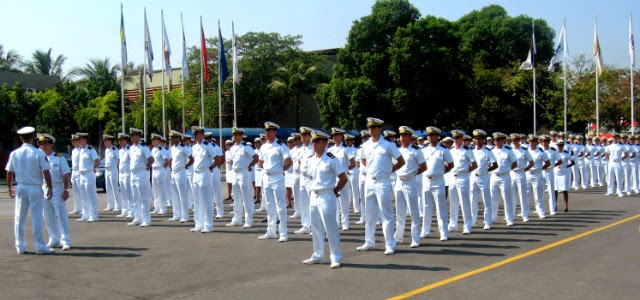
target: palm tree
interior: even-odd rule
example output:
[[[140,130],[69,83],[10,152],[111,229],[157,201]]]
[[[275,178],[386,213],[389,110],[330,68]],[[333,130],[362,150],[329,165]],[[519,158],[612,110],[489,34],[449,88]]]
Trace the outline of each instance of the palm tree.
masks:
[[[296,120],[296,128],[300,127],[299,116],[300,111],[299,104],[300,97],[305,93],[312,91],[317,85],[323,73],[321,69],[315,65],[310,66],[300,61],[295,61],[289,65],[278,68],[274,75],[274,78],[268,86],[271,92],[284,98],[284,102],[280,105],[280,110],[287,104],[293,102],[295,106]]]
[[[50,47],[48,51],[36,50],[32,55],[32,61],[28,61],[22,64],[26,73],[48,75],[58,76],[62,78],[62,64],[66,61],[66,57],[62,55],[58,55],[54,60],[52,57],[52,50]]]
[[[21,55],[14,50],[10,50],[4,53],[3,45],[0,44],[0,71],[5,72],[22,72],[19,68],[22,59]]]
[[[119,65],[111,65],[109,58],[99,59],[94,58],[89,60],[85,67],[74,69],[69,73],[79,77],[78,84],[86,89],[90,94],[90,98],[93,98],[103,96],[110,91],[116,91],[119,89],[118,80],[118,74],[121,69]]]

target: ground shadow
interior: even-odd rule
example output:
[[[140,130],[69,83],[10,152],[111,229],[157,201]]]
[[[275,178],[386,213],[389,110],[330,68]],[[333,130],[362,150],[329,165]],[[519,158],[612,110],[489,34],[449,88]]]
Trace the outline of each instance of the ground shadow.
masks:
[[[497,257],[501,257],[506,255],[503,253],[487,253],[468,251],[459,250],[451,249],[429,250],[425,248],[419,249],[397,249],[395,253],[403,253],[401,254],[410,253],[420,254],[439,255],[448,255],[471,256],[476,256]],[[446,245],[441,247],[447,247]]]
[[[443,267],[432,267],[409,265],[387,264],[357,264],[343,263],[341,264],[343,267],[352,268],[370,269],[391,270],[399,270],[422,271],[435,271],[433,272],[442,271],[449,271],[451,268]]]
[[[99,250],[120,251],[145,251],[149,249],[147,248],[141,248],[121,247],[117,247],[97,246],[75,246],[71,249],[76,250]]]
[[[126,258],[139,257],[142,255],[140,254],[131,253],[121,254],[112,253],[94,252],[66,252],[62,253],[58,252],[57,253],[52,255],[59,256],[84,257],[99,258],[106,258],[119,257]]]
[[[500,246],[501,245],[479,244],[466,243],[456,244],[446,243],[445,247],[452,248],[471,248],[492,249],[519,249],[520,247],[512,245]],[[430,244],[425,244],[420,247],[437,247],[439,248],[444,246],[442,245],[441,245],[429,243]],[[450,240],[452,240],[451,237]]]

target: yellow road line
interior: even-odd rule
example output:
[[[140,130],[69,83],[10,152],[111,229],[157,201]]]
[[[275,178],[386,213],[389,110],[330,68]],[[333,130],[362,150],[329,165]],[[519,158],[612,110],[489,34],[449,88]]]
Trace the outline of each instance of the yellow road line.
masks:
[[[570,237],[527,252],[492,264],[487,266],[483,267],[452,277],[446,279],[400,295],[390,298],[394,300],[405,299],[428,291],[466,278],[490,270],[500,267],[507,264],[550,249],[590,235],[625,223],[635,219],[640,218],[640,214],[639,214],[632,217],[598,228]]]

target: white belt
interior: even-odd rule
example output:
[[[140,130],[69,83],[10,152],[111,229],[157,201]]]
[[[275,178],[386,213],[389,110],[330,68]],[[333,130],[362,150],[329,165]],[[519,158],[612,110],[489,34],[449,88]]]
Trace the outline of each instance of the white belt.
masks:
[[[398,176],[398,178],[402,181],[414,180],[415,179],[415,175],[404,175],[402,176]]]
[[[468,172],[464,171],[460,171],[462,172],[459,172],[455,174],[454,173],[454,177],[462,177],[468,175]]]
[[[529,174],[534,175],[541,173],[543,171],[540,169],[536,169],[538,170],[531,170],[530,169]]]
[[[271,176],[283,175],[285,173],[283,172],[268,172],[264,171],[262,174],[264,175]]]
[[[83,175],[91,173],[93,173],[93,170],[88,170],[86,171],[79,171],[79,173]]]
[[[390,178],[387,176],[372,176],[368,178],[372,179],[370,180],[376,180],[374,181],[381,180],[387,180]]]
[[[173,172],[187,171],[186,170],[183,166],[182,168],[180,168],[172,169]]]
[[[431,175],[426,177],[428,178],[426,179],[432,180],[436,179],[440,179],[443,178],[443,175]]]
[[[132,175],[133,174],[146,172],[148,171],[145,167],[144,169],[142,168],[138,169],[131,170]]]
[[[153,170],[158,170],[163,167],[161,166],[152,166]]]
[[[233,168],[232,171],[235,172],[248,172],[248,169],[246,168]]]
[[[510,171],[505,171],[507,172],[503,172],[499,173],[495,172],[493,174],[499,177],[501,176],[508,175]]]
[[[211,172],[208,168],[206,169],[195,170],[194,172],[197,173]]]
[[[477,177],[481,177],[489,175],[489,173],[485,173],[479,174],[481,173],[476,173],[475,176]]]
[[[513,172],[517,174],[522,173],[526,172],[525,171],[524,169],[520,169],[516,170],[512,170]]]
[[[334,193],[333,189],[325,189],[321,190],[316,190],[312,191],[314,194],[319,195],[325,194]]]

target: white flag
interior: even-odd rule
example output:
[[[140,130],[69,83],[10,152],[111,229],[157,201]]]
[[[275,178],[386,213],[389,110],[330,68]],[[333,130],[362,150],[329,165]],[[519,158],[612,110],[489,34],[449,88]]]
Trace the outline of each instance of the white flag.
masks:
[[[146,9],[145,7],[144,14],[145,38],[145,42],[144,47],[146,56],[145,59],[145,63],[147,67],[147,73],[149,76],[152,81],[153,71],[153,67],[152,63],[153,59],[153,53],[150,35],[147,20],[146,13]]]
[[[533,26],[532,27],[532,40],[528,55],[526,61],[522,63],[520,69],[523,70],[530,70],[535,68],[535,55],[537,51],[536,51],[535,30]]]
[[[598,75],[602,75],[603,69],[603,65],[601,49],[597,33],[597,19],[595,22],[594,31],[594,35],[593,54],[596,61],[596,67],[597,69]]]
[[[168,75],[170,84],[171,85],[172,80],[171,65],[170,61],[171,51],[165,25],[164,20],[163,12],[161,11],[162,22],[163,40],[163,50],[165,69],[165,73]]]
[[[186,80],[187,79],[189,74],[187,60],[187,49],[184,31],[184,27],[182,19],[182,12],[181,15],[182,35],[182,49],[183,53],[182,60],[182,80]]]
[[[632,69],[635,65],[635,58],[634,41],[632,25],[632,16],[630,13],[629,24],[629,46],[630,58]]]
[[[232,46],[233,66],[233,82],[238,83],[239,83],[239,73],[238,64],[237,51],[236,42],[235,37],[236,39],[234,28],[234,24],[232,21]]]
[[[551,60],[550,64],[548,68],[549,72],[553,72],[555,68],[555,64],[563,61],[565,56],[566,56],[566,37],[565,26],[564,24],[558,37],[557,46],[556,44],[554,55]]]

